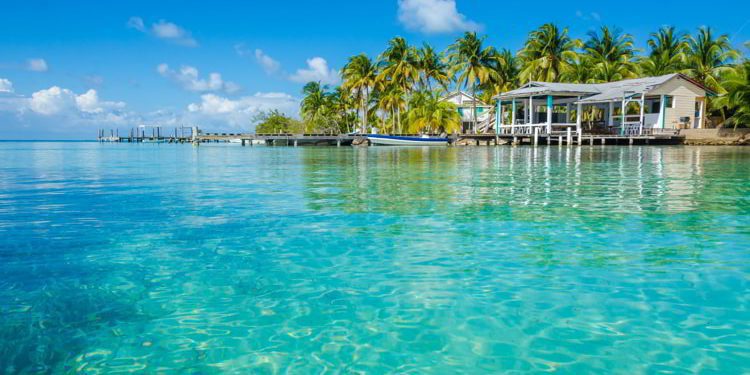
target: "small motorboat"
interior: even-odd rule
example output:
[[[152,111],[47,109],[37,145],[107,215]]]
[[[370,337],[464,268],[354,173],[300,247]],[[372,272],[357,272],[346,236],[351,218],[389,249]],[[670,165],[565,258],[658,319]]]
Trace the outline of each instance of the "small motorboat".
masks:
[[[404,146],[445,146],[449,144],[449,139],[444,137],[432,137],[427,135],[417,136],[399,136],[391,135],[369,134],[366,136],[372,145]]]

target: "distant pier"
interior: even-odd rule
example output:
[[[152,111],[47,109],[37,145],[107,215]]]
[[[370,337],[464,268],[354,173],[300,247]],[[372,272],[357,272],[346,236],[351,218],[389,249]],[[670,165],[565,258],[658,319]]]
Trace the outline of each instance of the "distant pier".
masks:
[[[336,134],[299,134],[209,133],[203,133],[196,127],[179,127],[171,128],[143,126],[129,130],[126,134],[120,134],[119,130],[99,130],[98,142],[138,143],[239,143],[243,146],[251,146],[259,143],[276,146],[346,146],[367,143],[367,135]],[[653,145],[680,144],[684,141],[684,137],[675,132],[657,133],[646,135],[584,134],[580,136],[569,131],[550,134],[461,134],[448,135],[449,143],[460,145],[579,145]]]

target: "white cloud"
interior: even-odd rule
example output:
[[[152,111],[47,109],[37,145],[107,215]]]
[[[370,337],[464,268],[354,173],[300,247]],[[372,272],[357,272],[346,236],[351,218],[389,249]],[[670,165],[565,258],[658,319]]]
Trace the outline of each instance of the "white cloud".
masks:
[[[53,86],[48,89],[41,90],[33,93],[29,102],[29,108],[35,112],[44,115],[52,115],[71,110],[76,107],[76,95],[70,90],[61,88],[57,86]]]
[[[254,58],[256,62],[260,65],[267,74],[272,75],[278,73],[281,69],[281,64],[270,56],[266,54],[262,49],[256,49],[252,50],[247,48],[244,43],[239,43],[234,46],[236,53],[240,56],[245,57],[249,57]]]
[[[601,16],[599,13],[595,12],[585,13],[581,10],[577,10],[576,13],[576,17],[585,21],[589,21],[593,20],[598,22],[601,21]]]
[[[0,78],[0,93],[13,93],[14,91],[12,82],[9,80],[4,78]]]
[[[126,24],[128,28],[131,28],[141,32],[150,34],[160,39],[165,40],[180,45],[191,47],[198,47],[198,42],[194,39],[189,31],[173,23],[162,20],[151,24],[150,28],[147,28],[145,23],[141,17],[131,17]]]
[[[198,69],[194,67],[185,65],[178,70],[173,70],[165,62],[157,66],[157,71],[163,76],[173,80],[181,85],[185,89],[189,91],[201,92],[216,91],[223,91],[229,93],[237,92],[241,89],[239,85],[233,82],[224,81],[219,73],[214,72],[209,74],[208,79],[200,78]]]
[[[100,101],[96,90],[90,89],[85,94],[77,95],[68,89],[52,86],[52,87],[34,92],[28,100],[28,109],[38,114],[47,116],[61,114],[104,114],[108,112],[118,111],[125,107],[125,103],[119,102]],[[24,108],[19,108],[19,110],[24,110]]]
[[[48,66],[45,60],[41,58],[31,58],[33,59],[28,59],[27,62],[26,68],[31,71],[40,72],[45,72],[48,70]]]
[[[280,63],[272,58],[268,55],[264,53],[261,49],[255,49],[254,55],[256,60],[261,66],[267,74],[273,74],[279,71],[280,67]]]
[[[125,102],[120,102],[100,101],[96,90],[90,89],[85,93],[76,97],[76,105],[81,112],[90,113],[103,113],[107,111],[111,111],[123,109],[125,106]]]
[[[132,28],[139,31],[144,32],[146,31],[144,22],[142,18],[138,17],[131,17],[126,24],[128,28]]]
[[[461,31],[476,31],[482,29],[481,25],[466,18],[466,16],[458,12],[455,0],[399,0],[398,5],[398,20],[408,29],[428,34],[432,34],[449,33]]]
[[[267,111],[276,109],[289,115],[297,115],[299,101],[290,95],[283,93],[256,93],[255,95],[242,97],[234,100],[213,94],[205,94],[201,96],[201,102],[188,105],[187,109],[189,118],[193,122],[205,124],[228,124],[234,127],[248,127],[255,116],[262,111]]]
[[[305,83],[313,81],[319,81],[325,84],[336,84],[340,82],[340,74],[335,70],[329,68],[326,60],[320,57],[314,57],[307,60],[307,69],[298,69],[295,74],[292,75],[288,78],[292,81],[300,83]]]

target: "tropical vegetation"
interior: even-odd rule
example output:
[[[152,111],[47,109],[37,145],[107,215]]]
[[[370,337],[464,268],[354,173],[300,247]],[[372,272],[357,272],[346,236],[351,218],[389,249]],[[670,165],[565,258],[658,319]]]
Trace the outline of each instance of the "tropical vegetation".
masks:
[[[396,133],[448,133],[464,131],[478,131],[476,101],[469,126],[462,128],[461,117],[456,106],[443,99],[451,93],[465,91],[488,104],[496,94],[514,89],[530,81],[585,83],[608,82],[647,76],[681,73],[706,86],[715,94],[708,101],[708,110],[713,126],[747,126],[750,122],[750,63],[732,43],[729,37],[703,26],[692,34],[684,33],[671,26],[664,26],[650,35],[643,49],[639,49],[633,36],[615,27],[605,26],[589,32],[582,40],[572,36],[567,28],[548,23],[530,32],[522,48],[516,52],[487,45],[486,38],[470,31],[459,37],[442,52],[427,44],[411,45],[402,36],[391,39],[382,53],[376,57],[360,54],[351,57],[341,71],[342,84],[334,88],[312,81],[304,86],[300,112],[302,123],[281,128],[290,130],[296,126],[307,132],[324,133],[369,132],[376,128],[379,132]],[[279,119],[279,113],[271,113],[266,120],[267,125]],[[284,123],[293,124],[288,118]]]

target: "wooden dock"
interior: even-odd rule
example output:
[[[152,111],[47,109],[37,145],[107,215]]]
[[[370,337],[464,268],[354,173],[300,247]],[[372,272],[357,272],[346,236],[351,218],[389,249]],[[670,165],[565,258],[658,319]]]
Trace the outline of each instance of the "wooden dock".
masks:
[[[271,146],[349,146],[355,143],[366,142],[366,135],[332,134],[264,134],[242,133],[203,133],[194,128],[188,134],[176,127],[173,132],[167,135],[163,134],[159,129],[153,129],[149,135],[142,131],[131,131],[123,136],[119,136],[119,131],[110,130],[108,136],[103,129],[99,131],[98,140],[102,142],[141,143],[239,143],[244,146],[251,146],[258,143],[262,143]],[[579,136],[569,131],[550,134],[458,134],[448,136],[450,144],[493,145],[580,145],[653,145],[680,144],[685,138],[675,133],[666,133],[643,135],[586,134]]]

